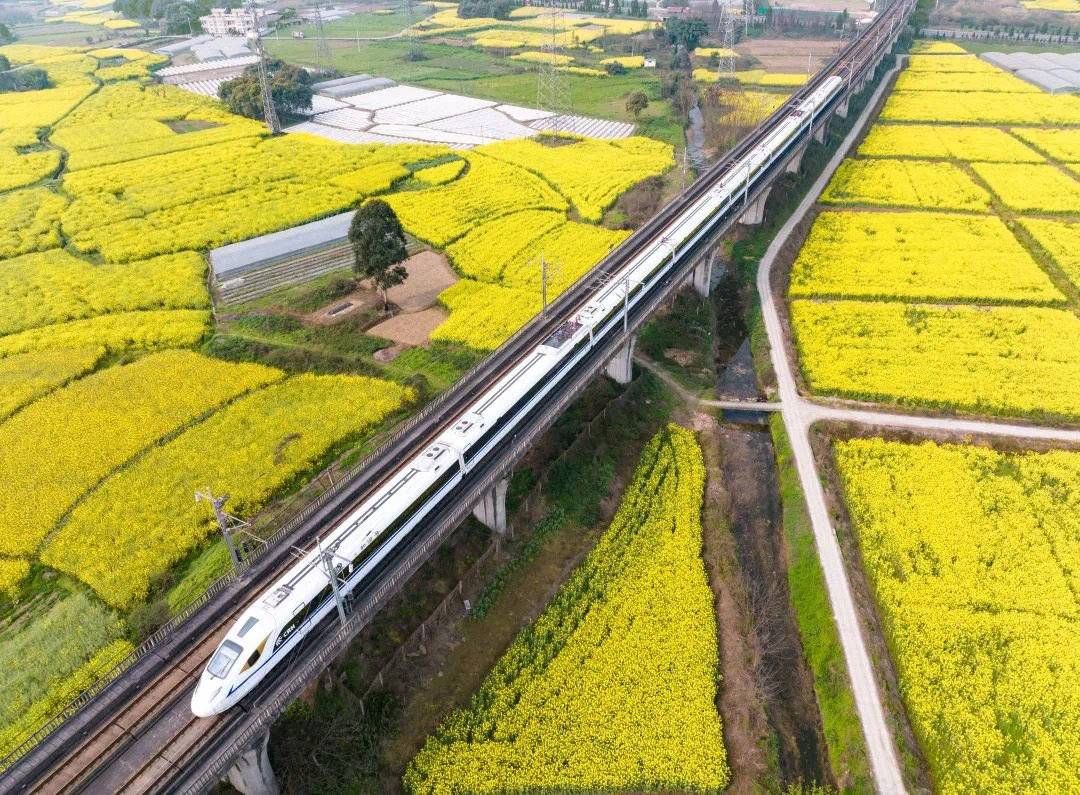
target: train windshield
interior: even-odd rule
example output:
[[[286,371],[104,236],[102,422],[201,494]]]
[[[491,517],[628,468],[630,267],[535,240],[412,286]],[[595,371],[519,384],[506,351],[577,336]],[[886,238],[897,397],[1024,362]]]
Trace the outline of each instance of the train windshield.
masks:
[[[234,663],[242,651],[241,646],[227,639],[217,651],[208,666],[207,670],[210,675],[219,678],[224,678],[228,673]]]

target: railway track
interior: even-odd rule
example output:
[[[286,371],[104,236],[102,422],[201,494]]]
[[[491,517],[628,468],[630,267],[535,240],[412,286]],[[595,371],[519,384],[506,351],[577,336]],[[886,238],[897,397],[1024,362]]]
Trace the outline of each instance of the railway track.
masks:
[[[245,722],[244,706],[213,719],[194,719],[188,705],[195,680],[252,591],[292,563],[291,548],[309,544],[321,529],[360,503],[395,471],[397,461],[408,460],[427,445],[473,397],[515,365],[519,359],[580,308],[628,260],[652,242],[669,221],[706,192],[729,167],[757,144],[790,112],[792,106],[829,76],[842,76],[847,82],[837,102],[847,95],[911,9],[909,0],[899,0],[781,107],[562,296],[494,353],[404,424],[395,436],[371,455],[365,463],[276,534],[275,543],[237,577],[223,584],[199,611],[155,640],[135,661],[81,710],[55,729],[0,777],[0,793],[151,792],[183,789],[187,770],[213,768],[213,751]],[[356,600],[377,599],[398,580],[393,569],[433,540],[419,533],[383,564],[380,573]],[[306,660],[337,631],[333,621],[324,623],[297,652],[294,661]],[[292,663],[270,677],[251,697],[256,703],[289,676]]]

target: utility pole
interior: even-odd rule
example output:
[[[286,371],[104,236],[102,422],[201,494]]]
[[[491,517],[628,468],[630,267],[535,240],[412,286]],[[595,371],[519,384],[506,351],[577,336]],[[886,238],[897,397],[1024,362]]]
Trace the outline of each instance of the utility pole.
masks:
[[[233,530],[239,527],[247,527],[246,523],[226,513],[223,507],[230,495],[226,494],[216,498],[208,488],[195,493],[195,502],[205,501],[210,504],[229,553],[234,572],[239,574],[241,563],[233,536]]]
[[[322,546],[321,539],[317,539],[317,549],[322,567],[330,582],[334,596],[340,623],[344,625],[347,619],[347,613],[343,597],[341,592],[337,574],[337,570],[334,564],[335,555],[331,552]]]
[[[547,306],[548,302],[547,297],[547,265],[545,257],[542,254],[540,258],[541,278],[542,308],[542,313],[546,315]]]
[[[266,54],[262,44],[259,18],[254,0],[249,0],[247,8],[251,15],[252,29],[248,36],[249,41],[252,45],[258,58],[258,74],[265,121],[271,134],[275,135],[281,133],[281,126],[273,100],[272,95]]]

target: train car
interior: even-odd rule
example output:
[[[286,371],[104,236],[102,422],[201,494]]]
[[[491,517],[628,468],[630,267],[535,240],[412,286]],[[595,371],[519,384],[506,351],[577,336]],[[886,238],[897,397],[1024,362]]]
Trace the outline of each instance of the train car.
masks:
[[[409,461],[325,536],[245,609],[212,656],[195,689],[190,706],[196,716],[207,717],[227,710],[253,690],[335,607],[334,576],[339,594],[349,597],[357,591],[415,528],[496,445],[508,443],[522,420],[561,383],[590,352],[596,341],[619,331],[624,315],[671,277],[671,267],[710,234],[715,223],[745,203],[756,178],[785,156],[842,87],[842,79],[831,76],[800,102],[752,150],[730,166],[704,194],[668,223],[653,242],[632,258],[598,290],[574,316],[562,324],[479,397],[418,456]]]

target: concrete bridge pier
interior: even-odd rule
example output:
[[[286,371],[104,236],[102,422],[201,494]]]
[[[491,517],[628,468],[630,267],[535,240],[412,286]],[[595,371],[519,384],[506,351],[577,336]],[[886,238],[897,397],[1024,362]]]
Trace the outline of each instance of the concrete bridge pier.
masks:
[[[617,383],[624,385],[629,383],[632,379],[633,363],[633,356],[636,339],[632,336],[616,353],[606,366],[606,374]]]
[[[482,523],[490,529],[500,534],[505,533],[507,528],[507,519],[506,498],[509,482],[509,477],[499,479],[484,495],[481,500],[473,509],[474,516]]]
[[[739,219],[738,223],[745,225],[757,225],[763,223],[765,216],[765,210],[766,202],[771,192],[771,186],[764,189],[759,195],[743,212]]]
[[[850,95],[849,95],[837,106],[836,113],[842,118],[847,118],[849,113]]]
[[[716,256],[716,251],[715,249],[705,254],[703,254],[695,265],[688,280],[698,294],[702,297],[707,299],[711,292],[711,285],[714,261]]]
[[[815,127],[813,131],[813,137],[816,142],[820,144],[824,144],[827,131],[828,119],[821,119]]]
[[[788,161],[784,168],[784,173],[797,173],[801,166],[801,162],[806,151],[807,145],[803,144]]]
[[[267,751],[269,739],[269,731],[255,741],[254,745],[237,758],[233,766],[228,772],[227,779],[232,786],[244,795],[279,795],[280,791],[275,775],[271,767]]]

